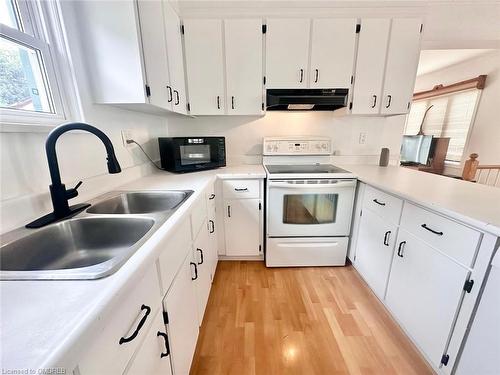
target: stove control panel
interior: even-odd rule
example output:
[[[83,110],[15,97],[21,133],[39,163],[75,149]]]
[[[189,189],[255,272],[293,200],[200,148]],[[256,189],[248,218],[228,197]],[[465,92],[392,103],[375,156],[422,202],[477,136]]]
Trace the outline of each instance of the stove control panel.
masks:
[[[330,138],[324,137],[304,138],[306,137],[266,137],[263,141],[263,155],[330,155],[332,152],[332,143]]]

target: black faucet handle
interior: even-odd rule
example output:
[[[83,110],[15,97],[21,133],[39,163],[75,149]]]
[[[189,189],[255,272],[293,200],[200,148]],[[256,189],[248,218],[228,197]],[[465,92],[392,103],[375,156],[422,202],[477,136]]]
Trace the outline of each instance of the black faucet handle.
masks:
[[[74,197],[78,196],[78,189],[82,184],[84,182],[80,181],[79,181],[75,187],[70,189],[67,189],[66,191],[66,195],[68,199],[74,198]]]

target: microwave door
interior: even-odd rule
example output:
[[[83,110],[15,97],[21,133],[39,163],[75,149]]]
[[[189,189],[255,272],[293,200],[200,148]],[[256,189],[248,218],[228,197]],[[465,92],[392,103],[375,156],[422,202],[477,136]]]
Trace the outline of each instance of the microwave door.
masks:
[[[210,145],[206,144],[198,144],[194,145],[180,145],[180,163],[184,166],[189,165],[206,164],[211,162]]]

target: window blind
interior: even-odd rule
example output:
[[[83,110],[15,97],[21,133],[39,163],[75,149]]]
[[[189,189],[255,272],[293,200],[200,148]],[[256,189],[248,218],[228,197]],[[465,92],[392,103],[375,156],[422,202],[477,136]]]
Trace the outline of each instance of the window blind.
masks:
[[[423,130],[426,135],[432,135],[436,137],[449,137],[450,141],[448,151],[446,156],[446,160],[456,162],[460,162],[462,158],[468,134],[472,123],[475,110],[478,101],[480,89],[473,89],[415,101],[414,101],[407,119],[405,135],[414,135],[418,133],[425,111],[429,106],[434,105],[427,114],[424,124]]]

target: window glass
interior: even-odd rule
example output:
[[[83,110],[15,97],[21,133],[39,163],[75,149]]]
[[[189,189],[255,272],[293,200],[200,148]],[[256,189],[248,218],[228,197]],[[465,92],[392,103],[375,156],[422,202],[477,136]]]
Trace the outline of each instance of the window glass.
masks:
[[[283,206],[283,223],[288,224],[319,224],[334,223],[336,220],[337,205],[338,199],[338,194],[292,194],[290,195],[284,195]]]
[[[47,82],[40,51],[34,48],[29,47],[0,36],[0,107],[10,109],[31,111],[49,113],[54,113],[53,106]]]
[[[9,27],[19,29],[17,30],[23,31],[17,6],[16,2],[12,0],[0,0],[0,23]]]

